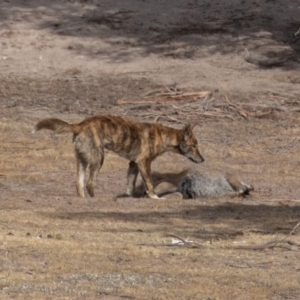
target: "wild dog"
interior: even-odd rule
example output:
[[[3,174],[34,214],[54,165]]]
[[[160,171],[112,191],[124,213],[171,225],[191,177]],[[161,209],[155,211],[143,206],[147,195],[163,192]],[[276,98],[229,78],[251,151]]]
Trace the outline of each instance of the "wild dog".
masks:
[[[231,197],[248,195],[254,189],[253,186],[242,181],[235,175],[230,173],[222,174],[217,177],[213,177],[208,174],[201,173],[185,169],[179,172],[167,173],[152,172],[152,179],[155,193],[159,196],[167,196],[165,195],[181,197],[185,199],[208,198],[214,198],[227,196]],[[136,188],[140,195],[146,192],[142,184]]]
[[[168,151],[180,154],[186,157],[190,160],[196,163],[201,163],[205,160],[200,153],[198,147],[198,143],[192,131],[195,125],[188,124],[182,129],[176,129],[157,124],[135,122],[130,120],[115,116],[96,116],[86,119],[78,124],[70,124],[62,120],[54,118],[44,119],[38,122],[33,131],[34,132],[44,129],[52,130],[56,133],[73,133],[73,141],[77,163],[77,182],[76,184],[78,196],[84,197],[84,183],[85,171],[89,165],[90,174],[86,186],[88,193],[92,198],[94,195],[94,180],[95,174],[99,172],[102,166],[104,159],[104,149],[110,150],[122,157],[130,161],[127,174],[127,183],[126,194],[132,196],[135,189],[135,184],[139,171],[146,187],[146,192],[149,197],[154,199],[158,198],[154,191],[151,176],[151,162],[160,155]]]

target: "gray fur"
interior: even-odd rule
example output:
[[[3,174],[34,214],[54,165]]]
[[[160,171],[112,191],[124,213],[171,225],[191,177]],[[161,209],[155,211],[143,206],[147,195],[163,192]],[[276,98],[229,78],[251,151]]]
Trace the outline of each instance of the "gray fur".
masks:
[[[184,177],[181,181],[178,186],[178,192],[182,193],[184,199],[209,197],[213,198],[222,197],[228,195],[245,195],[249,193],[249,191],[253,189],[252,185],[247,185],[239,181],[239,182],[243,187],[243,189],[238,189],[233,185],[231,184],[226,176],[222,175],[217,178],[213,178],[197,172],[189,176]]]

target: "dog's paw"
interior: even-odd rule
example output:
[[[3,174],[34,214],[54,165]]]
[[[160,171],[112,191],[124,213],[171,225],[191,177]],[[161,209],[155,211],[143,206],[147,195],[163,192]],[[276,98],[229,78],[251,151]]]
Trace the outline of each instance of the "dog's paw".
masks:
[[[159,197],[156,195],[151,195],[153,196],[148,196],[152,199],[165,200],[165,198]]]

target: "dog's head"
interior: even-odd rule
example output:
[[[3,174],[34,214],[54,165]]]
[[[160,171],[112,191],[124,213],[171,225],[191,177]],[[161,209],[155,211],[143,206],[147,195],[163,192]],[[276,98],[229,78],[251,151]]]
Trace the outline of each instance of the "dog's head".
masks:
[[[204,159],[200,153],[198,147],[198,143],[192,131],[196,124],[193,125],[189,124],[182,129],[181,139],[179,143],[179,152],[190,160],[196,163],[200,163],[204,162]]]

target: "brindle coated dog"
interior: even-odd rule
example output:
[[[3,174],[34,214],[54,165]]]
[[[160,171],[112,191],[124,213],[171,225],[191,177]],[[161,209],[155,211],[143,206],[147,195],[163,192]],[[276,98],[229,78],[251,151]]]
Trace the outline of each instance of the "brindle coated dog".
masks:
[[[188,124],[182,129],[176,129],[157,124],[135,122],[115,116],[97,116],[86,119],[78,124],[70,124],[59,119],[51,118],[42,120],[37,123],[33,132],[43,129],[48,129],[58,133],[73,133],[73,139],[77,161],[77,191],[79,196],[84,197],[84,178],[86,169],[89,165],[90,175],[86,187],[90,196],[94,197],[94,186],[93,182],[95,175],[100,169],[104,160],[104,149],[110,150],[130,161],[127,176],[127,186],[126,195],[133,195],[138,172],[140,172],[146,187],[146,192],[150,198],[157,199],[151,179],[151,162],[158,156],[167,151],[178,153],[186,157],[197,164],[205,161],[198,149],[198,143],[192,131],[195,125]]]

